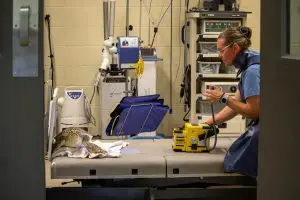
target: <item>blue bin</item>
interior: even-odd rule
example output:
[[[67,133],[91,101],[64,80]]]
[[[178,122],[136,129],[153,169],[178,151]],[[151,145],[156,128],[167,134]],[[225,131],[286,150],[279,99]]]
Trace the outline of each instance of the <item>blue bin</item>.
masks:
[[[111,114],[111,119],[109,124],[106,130],[106,135],[112,136],[131,135],[136,135],[143,132],[151,132],[156,130],[164,118],[166,114],[169,110],[169,106],[163,105],[163,100],[159,98],[159,94],[153,95],[134,97],[124,97],[116,108]]]

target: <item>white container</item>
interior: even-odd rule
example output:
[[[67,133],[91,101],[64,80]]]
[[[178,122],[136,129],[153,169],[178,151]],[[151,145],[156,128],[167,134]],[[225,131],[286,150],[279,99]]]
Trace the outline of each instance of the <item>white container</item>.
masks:
[[[200,53],[203,54],[218,54],[217,47],[217,43],[215,42],[201,42],[199,43],[200,47]]]
[[[221,62],[198,62],[198,72],[201,74],[218,74],[219,72]]]

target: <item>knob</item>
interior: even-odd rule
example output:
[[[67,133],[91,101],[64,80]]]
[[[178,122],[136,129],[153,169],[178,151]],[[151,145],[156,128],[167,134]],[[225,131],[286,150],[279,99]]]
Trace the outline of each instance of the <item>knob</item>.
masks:
[[[238,90],[237,89],[236,86],[231,86],[230,89],[231,92],[234,93]]]
[[[129,31],[132,31],[133,30],[133,26],[131,25],[129,25]]]

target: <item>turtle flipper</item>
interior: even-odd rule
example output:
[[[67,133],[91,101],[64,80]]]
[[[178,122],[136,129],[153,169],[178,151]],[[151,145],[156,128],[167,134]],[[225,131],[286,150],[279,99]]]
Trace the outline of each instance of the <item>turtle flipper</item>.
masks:
[[[55,142],[53,144],[52,149],[55,150],[62,147],[65,143],[65,138],[66,140],[65,134],[64,136],[63,132],[59,133],[58,135],[56,135],[54,140]]]
[[[83,144],[87,150],[91,153],[97,154],[101,153],[99,154],[104,154],[108,153],[107,151],[96,145],[87,141],[83,141]]]

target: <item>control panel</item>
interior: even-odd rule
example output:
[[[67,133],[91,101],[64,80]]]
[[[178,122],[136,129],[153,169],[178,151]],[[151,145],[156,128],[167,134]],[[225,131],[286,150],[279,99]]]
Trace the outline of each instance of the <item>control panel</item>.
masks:
[[[118,37],[118,44],[119,62],[121,68],[127,68],[123,66],[128,66],[122,64],[134,64],[138,61],[139,57],[139,53],[140,47],[139,38],[134,36],[131,36],[127,37]]]
[[[229,95],[235,95],[235,94],[238,89],[238,81],[232,82],[213,82],[207,81],[209,82],[204,81],[203,83],[202,81],[202,86],[201,91],[202,93],[206,91],[205,90],[209,89],[213,89],[217,87],[218,88],[222,91],[221,92],[227,93]],[[204,95],[202,98],[203,99],[205,99]]]
[[[201,28],[202,26],[201,34],[219,34],[225,30],[226,29],[232,27],[237,27],[241,25],[241,21],[239,20],[203,20],[202,23]]]
[[[119,37],[119,41],[121,49],[122,48],[139,48],[139,41],[138,37]]]
[[[78,99],[82,96],[83,92],[82,90],[75,90],[73,91],[68,91],[67,93],[70,98],[74,100]]]

